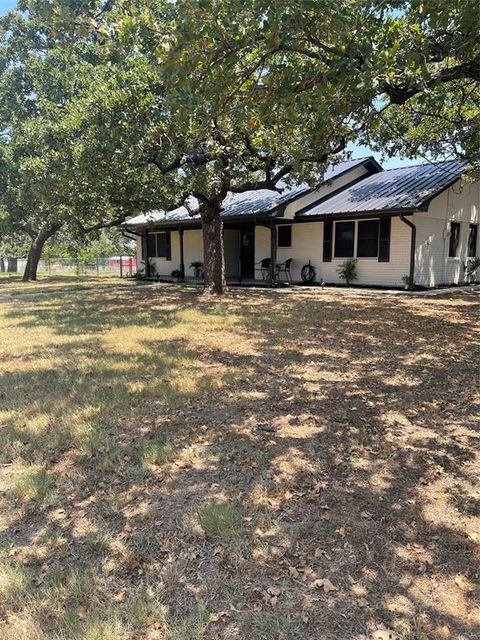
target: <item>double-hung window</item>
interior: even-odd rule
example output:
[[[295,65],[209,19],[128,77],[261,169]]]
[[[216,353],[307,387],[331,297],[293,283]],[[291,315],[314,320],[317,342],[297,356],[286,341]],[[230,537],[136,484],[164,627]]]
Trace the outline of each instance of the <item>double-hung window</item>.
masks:
[[[171,260],[171,235],[169,231],[164,232],[148,232],[147,240],[148,246],[148,254],[149,258],[164,258],[167,260]]]

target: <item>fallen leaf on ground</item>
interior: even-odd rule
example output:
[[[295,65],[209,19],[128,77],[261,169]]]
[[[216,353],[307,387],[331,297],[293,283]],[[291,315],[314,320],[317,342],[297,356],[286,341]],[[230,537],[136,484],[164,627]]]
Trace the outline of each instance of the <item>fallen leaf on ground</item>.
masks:
[[[325,593],[329,593],[333,591],[338,591],[337,587],[333,585],[331,581],[328,579],[318,579],[313,582],[312,586],[318,588],[323,588],[323,589]]]

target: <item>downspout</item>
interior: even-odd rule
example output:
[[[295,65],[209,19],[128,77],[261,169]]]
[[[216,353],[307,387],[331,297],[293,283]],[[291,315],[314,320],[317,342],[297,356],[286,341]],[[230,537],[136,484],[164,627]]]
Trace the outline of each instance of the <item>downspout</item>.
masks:
[[[411,287],[414,285],[415,267],[416,238],[416,225],[401,214],[400,219],[401,221],[411,228],[411,239],[410,262],[410,270],[409,275]]]

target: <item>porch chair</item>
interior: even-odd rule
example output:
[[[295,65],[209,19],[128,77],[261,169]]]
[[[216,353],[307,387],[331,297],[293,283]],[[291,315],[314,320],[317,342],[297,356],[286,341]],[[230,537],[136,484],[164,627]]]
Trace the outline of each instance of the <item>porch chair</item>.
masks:
[[[260,271],[263,280],[267,279],[270,273],[271,259],[269,258],[265,258],[260,261],[261,262],[255,263],[255,271]]]
[[[291,283],[292,279],[290,270],[293,260],[294,259],[290,258],[282,263],[277,263],[276,268],[276,279],[279,279],[281,273],[285,274],[285,278],[287,282]]]

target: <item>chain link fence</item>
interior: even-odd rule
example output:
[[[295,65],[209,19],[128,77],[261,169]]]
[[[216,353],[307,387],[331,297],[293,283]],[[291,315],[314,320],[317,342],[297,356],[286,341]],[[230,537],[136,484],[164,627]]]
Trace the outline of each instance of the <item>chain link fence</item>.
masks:
[[[128,277],[135,275],[137,268],[136,258],[129,256],[115,256],[111,257],[101,257],[88,261],[79,260],[75,258],[57,258],[41,259],[38,266],[38,273],[52,275],[57,274],[96,275],[113,274]],[[0,257],[0,272],[19,273],[23,273],[26,265],[26,259],[22,258]]]

